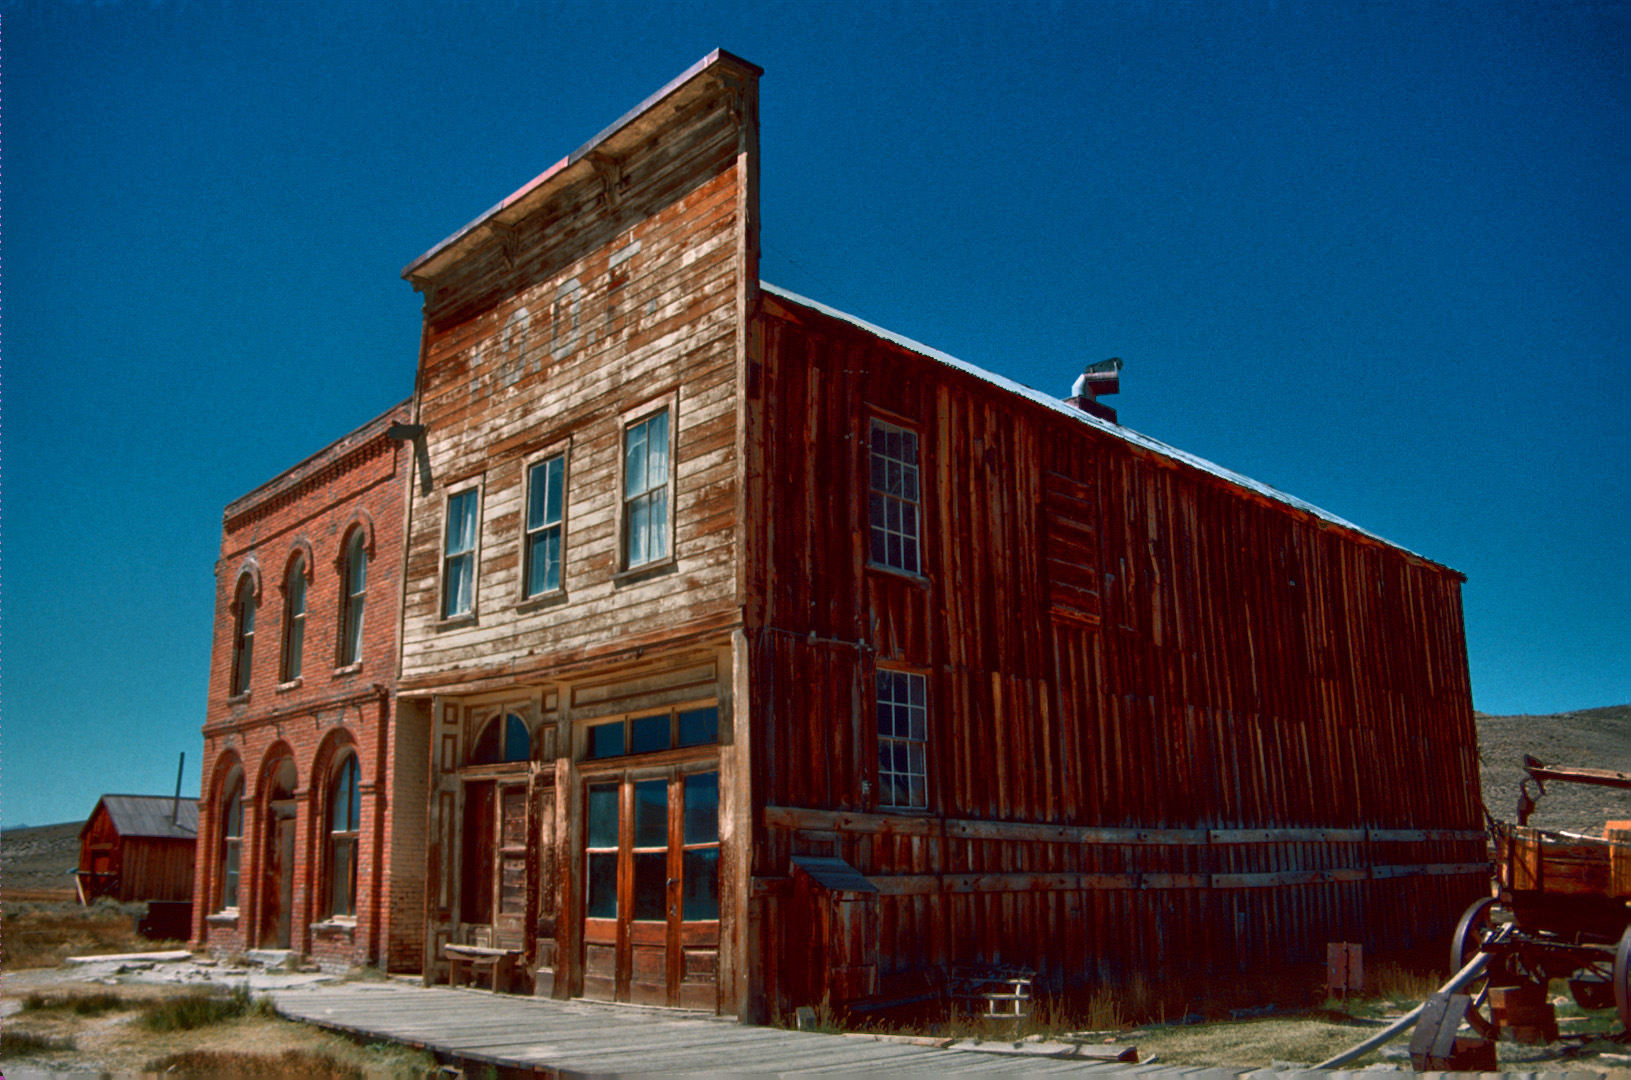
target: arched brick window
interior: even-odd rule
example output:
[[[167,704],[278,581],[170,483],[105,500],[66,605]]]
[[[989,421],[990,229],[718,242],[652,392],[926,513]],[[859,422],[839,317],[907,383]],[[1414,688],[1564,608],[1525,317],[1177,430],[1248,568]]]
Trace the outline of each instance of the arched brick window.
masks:
[[[291,682],[301,676],[306,609],[307,561],[303,554],[297,554],[290,564],[284,587],[284,619],[281,682]]]
[[[256,591],[253,578],[246,573],[240,579],[233,606],[234,618],[234,639],[231,694],[235,696],[248,693],[250,686],[255,628]]]
[[[361,661],[363,619],[367,582],[367,555],[365,529],[357,528],[352,532],[347,544],[342,571],[343,594],[342,605],[342,620],[338,663],[341,667]]]
[[[224,788],[224,793],[217,807],[218,820],[220,824],[220,841],[217,906],[219,910],[237,908],[241,859],[242,811],[244,780],[241,768],[235,767],[228,773]]]
[[[359,768],[356,754],[348,752],[340,759],[333,772],[328,792],[327,893],[327,915],[332,916],[354,916],[356,911],[358,848],[360,820]]]

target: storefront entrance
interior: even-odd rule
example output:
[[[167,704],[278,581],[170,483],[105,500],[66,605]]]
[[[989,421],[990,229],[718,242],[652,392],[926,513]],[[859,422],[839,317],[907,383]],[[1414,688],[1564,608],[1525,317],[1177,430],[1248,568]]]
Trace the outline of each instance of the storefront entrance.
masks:
[[[585,780],[585,841],[584,996],[604,1000],[715,1010],[717,1003],[717,965],[719,934],[719,790],[717,765],[704,765],[634,770]]]

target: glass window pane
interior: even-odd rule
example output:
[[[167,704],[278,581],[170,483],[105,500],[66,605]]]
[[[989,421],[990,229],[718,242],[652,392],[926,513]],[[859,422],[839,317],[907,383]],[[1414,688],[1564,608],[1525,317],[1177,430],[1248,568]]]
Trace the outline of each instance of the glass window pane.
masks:
[[[356,840],[348,838],[340,838],[332,841],[330,855],[330,881],[329,914],[335,916],[349,916],[354,914]]]
[[[648,422],[650,432],[648,437],[649,459],[647,481],[648,487],[657,487],[667,484],[669,477],[669,414],[665,411],[653,417]]]
[[[366,578],[367,556],[363,540],[363,535],[360,530],[352,535],[347,562],[347,592],[355,596],[366,589]]]
[[[629,504],[627,521],[628,541],[627,562],[631,567],[649,561],[649,508],[646,499],[640,499]]]
[[[505,762],[516,762],[525,761],[530,758],[530,736],[525,722],[514,714],[508,714],[506,720],[504,758]]]
[[[595,759],[619,756],[624,753],[624,724],[620,721],[612,723],[595,726],[588,729],[588,739],[587,758]]]
[[[667,712],[657,715],[635,718],[630,721],[630,753],[644,753],[670,749],[670,720]]]
[[[665,920],[667,916],[667,851],[639,852],[634,854],[634,902],[633,919],[638,920]]]
[[[619,843],[619,783],[589,785],[588,791],[587,846],[591,848],[616,848]]]
[[[668,841],[668,812],[667,779],[657,779],[636,782],[634,786],[635,803],[634,846],[638,848],[659,847],[666,848]]]
[[[221,907],[231,908],[238,906],[238,890],[240,845],[237,839],[224,844],[222,898]]]
[[[650,494],[649,537],[649,559],[653,561],[667,557],[668,551],[668,496],[665,488],[659,488]]]
[[[646,425],[642,424],[629,428],[625,437],[625,499],[642,493],[646,488]]]
[[[683,884],[682,918],[688,920],[706,920],[719,918],[719,872],[718,867],[719,851],[717,847],[684,851],[682,876]]]
[[[586,915],[591,918],[602,918],[611,919],[617,917],[617,852],[591,852],[588,856],[588,892],[586,906]]]
[[[718,739],[718,707],[711,706],[706,708],[683,711],[678,715],[678,746],[685,747],[714,744]]]
[[[689,845],[718,842],[718,772],[688,774],[683,778],[684,796],[684,844]]]
[[[527,524],[528,530],[535,530],[548,524],[549,462],[541,462],[530,467],[528,471],[528,501]]]
[[[546,521],[550,524],[558,524],[562,519],[564,504],[564,455],[557,455],[549,460],[547,485],[548,489],[548,497],[546,511]]]

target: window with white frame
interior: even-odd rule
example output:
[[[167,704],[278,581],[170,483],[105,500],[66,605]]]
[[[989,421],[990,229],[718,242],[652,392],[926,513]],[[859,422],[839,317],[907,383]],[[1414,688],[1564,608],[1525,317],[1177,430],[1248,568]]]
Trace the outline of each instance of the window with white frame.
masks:
[[[242,769],[234,767],[228,776],[219,808],[221,838],[219,854],[218,901],[217,910],[236,909],[238,905],[242,827],[242,805],[244,786]]]
[[[352,532],[347,544],[343,567],[343,581],[344,593],[342,601],[340,646],[336,662],[342,667],[359,662],[361,658],[363,617],[366,597],[368,559],[363,528],[357,528]]]
[[[478,488],[469,488],[448,496],[446,507],[442,588],[442,619],[451,618],[468,614],[473,610],[473,602],[479,493]]]
[[[256,606],[254,579],[246,573],[240,580],[234,603],[235,623],[231,694],[236,696],[248,693],[250,689],[255,628]]]
[[[869,496],[870,560],[872,564],[916,574],[921,572],[919,545],[919,517],[920,501],[918,437],[915,432],[873,419],[870,430],[870,491]]]
[[[302,671],[304,628],[306,617],[306,561],[304,555],[297,555],[290,565],[284,588],[285,605],[281,681],[287,683],[299,678]]]
[[[333,774],[328,793],[327,895],[326,914],[332,917],[348,917],[356,914],[357,878],[357,850],[360,831],[360,803],[358,758],[355,753],[347,753]]]
[[[877,708],[879,805],[906,808],[926,808],[926,677],[920,674],[881,669],[877,673]]]
[[[562,587],[564,528],[564,490],[566,454],[559,453],[532,464],[527,470],[527,508],[525,546],[525,596],[529,598],[559,591]]]
[[[667,559],[669,552],[672,457],[670,453],[670,413],[665,409],[626,427],[624,437],[623,568],[632,569]]]

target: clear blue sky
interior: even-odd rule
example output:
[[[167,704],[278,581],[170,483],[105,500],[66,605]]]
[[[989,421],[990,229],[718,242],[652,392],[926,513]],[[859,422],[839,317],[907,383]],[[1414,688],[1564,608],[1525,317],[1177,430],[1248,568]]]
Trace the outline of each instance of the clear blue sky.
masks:
[[[1628,388],[1628,10],[1624,4],[1342,3],[797,4],[87,3],[3,1],[3,719],[0,723],[0,820],[11,826],[84,818],[102,791],[168,792],[185,749],[188,793],[197,791],[222,506],[412,392],[420,300],[397,275],[405,264],[580,144],[715,46],[763,66],[763,277],[1059,396],[1086,361],[1126,359],[1119,409],[1125,424],[1277,486],[1469,575],[1464,604],[1476,707],[1489,712],[1548,712],[1631,701]]]

